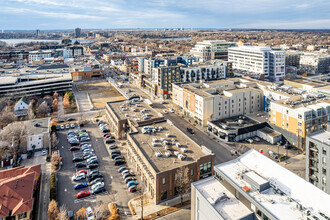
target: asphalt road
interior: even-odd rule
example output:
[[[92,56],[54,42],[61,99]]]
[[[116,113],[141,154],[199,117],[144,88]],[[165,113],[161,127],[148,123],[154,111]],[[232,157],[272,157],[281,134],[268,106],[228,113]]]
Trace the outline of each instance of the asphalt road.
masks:
[[[206,146],[208,149],[212,150],[212,151],[215,155],[214,161],[215,165],[229,161],[236,158],[236,157],[232,155],[230,151],[224,146],[223,146],[221,142],[218,142],[214,140],[206,134],[203,132],[195,128],[184,120],[184,119],[177,115],[173,113],[167,113],[169,114],[164,114],[165,118],[168,119],[178,128],[184,133],[197,143],[197,144]],[[193,129],[195,133],[191,134],[187,131],[187,127],[193,128]]]
[[[127,205],[127,201],[137,195],[128,192],[127,188],[122,179],[121,174],[117,172],[118,167],[114,165],[111,159],[104,143],[103,133],[98,128],[96,124],[88,123],[84,128],[88,132],[91,139],[89,142],[92,144],[94,151],[99,161],[99,171],[103,176],[107,192],[105,194],[93,196],[89,198],[87,197],[83,199],[76,200],[76,194],[79,190],[75,191],[73,187],[76,183],[71,181],[72,176],[76,170],[72,162],[73,154],[69,149],[70,147],[66,139],[66,134],[68,130],[62,131],[58,133],[59,144],[59,148],[63,161],[63,165],[58,175],[58,202],[60,208],[64,203],[68,211],[69,210],[77,211],[81,208],[90,206],[93,208],[97,206],[101,202],[106,205],[110,202],[114,201],[117,202],[120,212],[125,217],[125,212],[129,215],[129,210]]]

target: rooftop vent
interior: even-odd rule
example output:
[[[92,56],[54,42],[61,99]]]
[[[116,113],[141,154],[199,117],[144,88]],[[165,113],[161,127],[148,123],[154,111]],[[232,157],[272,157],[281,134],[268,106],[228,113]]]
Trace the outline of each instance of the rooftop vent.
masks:
[[[252,188],[260,192],[261,192],[269,188],[270,186],[270,185],[269,181],[265,179],[256,173],[252,171],[248,171],[250,172],[246,172],[243,176],[243,179],[249,184],[251,185],[251,189]]]
[[[213,206],[217,204],[219,202],[229,199],[229,197],[225,194],[227,193],[221,193],[223,194],[218,194],[210,200],[213,200],[210,202]]]

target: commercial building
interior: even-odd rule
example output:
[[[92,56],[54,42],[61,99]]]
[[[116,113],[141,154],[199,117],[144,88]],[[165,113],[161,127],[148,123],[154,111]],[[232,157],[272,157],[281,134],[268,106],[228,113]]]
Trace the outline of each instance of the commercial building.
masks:
[[[35,203],[38,188],[37,188],[41,173],[41,164],[29,167],[23,167],[23,166],[5,170],[0,171],[0,191],[1,195],[0,206],[0,219],[6,220],[13,219],[21,220],[25,220],[34,219],[32,213]]]
[[[41,61],[46,58],[50,58],[52,55],[52,51],[50,50],[44,50],[42,51],[31,51],[29,52],[28,61],[29,63],[33,63],[35,61]]]
[[[295,146],[302,149],[305,149],[306,137],[308,135],[326,129],[326,126],[330,118],[330,105],[329,100],[324,98],[320,99],[320,100],[314,97],[303,96],[306,98],[297,97],[297,99],[291,100],[280,100],[271,102],[270,107],[270,112],[269,121],[275,130],[283,134],[288,141]]]
[[[278,81],[285,76],[285,51],[273,50],[268,47],[244,46],[238,47],[232,47],[228,49],[228,60],[233,63],[233,68],[246,71],[253,73],[259,74],[263,74],[266,78],[270,78],[271,80]]]
[[[212,170],[214,158],[214,154],[203,146],[198,145],[161,115],[148,106],[147,102],[141,102],[137,98],[129,100],[107,103],[106,109],[107,119],[110,125],[110,129],[113,130],[118,138],[127,138],[128,142],[127,155],[127,159],[132,163],[137,175],[141,177],[145,190],[149,193],[150,197],[155,204],[159,203],[175,197],[179,195],[181,186],[179,182],[180,176],[185,172],[188,179],[192,182],[212,175]]]
[[[70,46],[66,48],[71,52],[68,53],[72,56],[71,57],[77,58],[75,57],[80,57],[84,55],[83,50],[83,46],[79,45],[72,45],[74,46]]]
[[[173,84],[172,99],[174,104],[176,104],[183,113],[185,115],[195,120],[195,123],[205,126],[207,125],[207,121],[212,120],[224,119],[235,116],[250,114],[260,111],[262,108],[262,92],[257,88],[249,87],[243,84],[239,84],[238,79],[233,79],[231,80],[218,80],[201,83],[181,83]]]
[[[237,46],[236,45],[236,43],[232,42],[228,42],[224,40],[205,40],[202,42],[197,42],[195,46],[190,50],[190,54],[197,58],[201,59],[203,61],[218,59],[227,60],[228,56],[228,48]]]
[[[75,37],[77,38],[81,37],[81,29],[80,28],[76,28],[75,31]]]
[[[329,210],[330,199],[329,195],[265,156],[258,152],[252,149],[236,159],[215,166],[215,178],[218,184],[211,179],[202,180],[192,184],[191,215],[191,220],[204,219],[220,220],[225,219],[319,219],[325,220],[330,218],[330,208]],[[236,212],[233,212],[234,207]],[[253,216],[249,213],[252,212]]]
[[[298,69],[300,62],[300,57],[303,53],[298,52],[294,51],[286,51],[285,56],[285,63],[286,67],[290,66],[297,67]]]
[[[308,135],[306,139],[306,180],[322,190],[330,194],[330,131],[321,131],[316,133]]]
[[[159,94],[162,98],[166,99],[171,97],[172,85],[173,82],[180,82],[180,67],[178,66],[171,66],[167,67],[161,67],[155,68],[153,69],[152,78],[152,82],[157,86],[157,90],[155,95]]]
[[[299,65],[300,71],[305,72],[309,74],[316,74],[320,73],[322,74],[326,74],[330,72],[330,57],[329,55],[315,54],[304,54],[300,57],[300,61]]]
[[[102,78],[103,76],[104,71],[101,69],[94,69],[90,70],[86,70],[71,72],[72,81],[88,80],[89,79]]]

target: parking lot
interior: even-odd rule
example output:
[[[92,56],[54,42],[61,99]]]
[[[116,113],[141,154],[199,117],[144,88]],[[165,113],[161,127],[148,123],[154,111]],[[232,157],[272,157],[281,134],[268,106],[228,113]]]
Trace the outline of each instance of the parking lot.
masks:
[[[101,203],[107,205],[111,202],[116,202],[118,206],[120,214],[125,218],[129,217],[129,210],[127,204],[130,199],[136,196],[136,194],[128,192],[126,185],[123,180],[122,176],[118,171],[119,166],[115,166],[113,161],[110,157],[108,149],[106,147],[102,131],[98,128],[97,124],[92,122],[91,120],[87,120],[87,124],[82,129],[86,129],[90,139],[88,143],[92,145],[92,152],[97,156],[98,164],[98,169],[104,180],[105,191],[101,193],[78,199],[76,197],[77,193],[83,190],[91,190],[90,186],[81,189],[75,190],[73,185],[83,182],[89,182],[85,179],[78,181],[72,181],[72,176],[78,171],[83,169],[86,170],[88,175],[90,171],[86,167],[80,168],[76,168],[72,160],[75,157],[80,156],[84,153],[82,150],[70,152],[70,145],[67,140],[67,132],[70,130],[77,130],[75,129],[69,129],[58,131],[59,148],[63,163],[62,167],[58,174],[58,198],[59,206],[65,205],[66,208],[75,212],[81,208],[90,206],[93,208],[97,207]],[[125,148],[120,146],[119,142],[116,143],[124,156],[125,154]]]

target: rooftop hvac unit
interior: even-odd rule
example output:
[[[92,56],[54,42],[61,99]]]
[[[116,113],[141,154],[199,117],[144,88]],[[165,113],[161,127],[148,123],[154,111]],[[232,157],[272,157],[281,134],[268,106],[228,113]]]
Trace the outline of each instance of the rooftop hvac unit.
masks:
[[[166,133],[166,137],[170,137],[171,135],[168,133]]]
[[[186,156],[182,154],[178,154],[178,158],[181,160],[183,160],[187,157]]]
[[[187,151],[186,148],[181,148],[181,151],[184,153]]]
[[[165,140],[163,142],[164,145],[169,145],[169,142]]]
[[[178,156],[179,152],[178,151],[174,151],[174,155],[177,156]]]
[[[157,138],[153,138],[153,142],[157,142],[159,140]]]
[[[179,148],[182,146],[179,142],[175,144],[177,145],[176,146]]]
[[[153,147],[157,146],[157,143],[153,142],[152,141],[152,145]]]
[[[165,156],[168,157],[170,157],[170,153],[169,152],[165,152]]]
[[[159,152],[155,152],[155,154],[157,157],[161,157],[161,153]]]
[[[162,142],[166,139],[162,137],[160,139]]]

